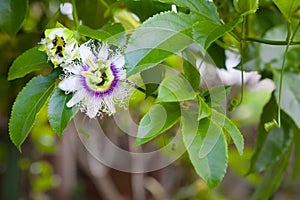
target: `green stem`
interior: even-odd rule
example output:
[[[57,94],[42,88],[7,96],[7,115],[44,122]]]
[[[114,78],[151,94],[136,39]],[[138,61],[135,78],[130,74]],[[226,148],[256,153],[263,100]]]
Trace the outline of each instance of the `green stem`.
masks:
[[[238,41],[240,41],[240,37],[235,33],[231,31],[232,32],[229,32],[230,35]]]
[[[75,26],[76,30],[77,29],[79,25],[79,21],[78,16],[77,9],[76,5],[75,0],[70,1],[72,2],[73,10],[73,15]]]
[[[247,17],[245,16],[244,15],[243,19],[241,32],[242,36],[240,40],[240,44],[241,58],[241,79],[242,83],[241,88],[241,96],[239,101],[236,106],[238,106],[242,103],[244,95],[244,53],[246,46],[246,41],[245,41],[247,30],[246,31],[247,21]]]
[[[246,37],[245,40],[250,41],[261,43],[272,45],[287,45],[287,41],[281,41],[269,40],[260,38]],[[296,45],[300,44],[300,41],[294,41],[289,44],[291,45]]]
[[[278,112],[277,110],[278,116],[278,123],[276,124],[278,127],[279,129],[281,126],[281,107],[282,93],[282,89],[284,73],[284,69],[287,56],[290,45],[292,42],[295,36],[297,31],[298,31],[300,24],[299,22],[292,36],[291,35],[291,25],[289,22],[287,25],[287,31],[286,41],[287,45],[285,50],[283,59],[281,69],[280,86],[279,90],[278,105]]]
[[[99,0],[100,3],[108,9],[110,8],[109,4],[104,0]]]

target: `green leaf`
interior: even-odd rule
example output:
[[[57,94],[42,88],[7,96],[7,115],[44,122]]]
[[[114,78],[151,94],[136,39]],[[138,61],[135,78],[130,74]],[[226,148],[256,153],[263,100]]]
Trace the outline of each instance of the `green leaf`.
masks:
[[[241,133],[235,124],[226,116],[221,113],[218,112],[214,110],[213,111],[211,119],[212,120],[227,132],[232,139],[240,155],[244,154],[243,153],[244,147],[244,141],[243,137]]]
[[[235,26],[241,22],[242,18],[236,18],[236,19],[226,24],[221,24],[220,22],[216,22],[211,20],[201,20],[196,23],[193,27],[193,36],[195,40],[200,46],[202,49],[207,50],[210,45],[215,41],[226,33],[232,31]]]
[[[34,71],[39,70],[46,66],[50,66],[51,65],[48,61],[48,57],[45,53],[38,50],[39,47],[35,47],[33,48],[28,50],[22,54],[15,60],[14,61],[9,70],[8,75],[8,80],[12,80],[23,77],[29,73]]]
[[[133,12],[138,16],[141,21],[144,21],[150,17],[158,13],[172,9],[171,8],[171,6],[158,2],[154,0],[140,0],[136,1],[128,0],[123,0],[129,10]]]
[[[255,151],[251,159],[251,164],[248,174],[257,171],[255,170],[254,169],[254,165],[256,164],[256,160],[257,161],[261,151],[264,146],[264,144],[266,141],[268,134],[264,127],[265,123],[272,121],[276,116],[277,110],[277,105],[274,95],[273,93],[269,101],[264,107],[261,116],[255,143]]]
[[[292,148],[292,144],[290,144],[290,145],[287,152],[281,156],[279,160],[270,167],[265,173],[263,178],[261,182],[258,186],[254,194],[250,200],[254,200],[269,199],[270,197],[273,193],[279,186],[281,182],[284,173],[288,165],[291,152]]]
[[[298,0],[288,0],[290,1],[284,0],[272,0],[279,9],[288,22],[291,22],[291,19],[293,15],[297,12],[300,7],[300,1]]]
[[[226,65],[225,64],[226,60],[225,49],[224,49],[215,43],[212,43],[207,50],[208,55],[211,57],[212,61],[211,61],[214,66],[215,64],[218,68],[222,68],[226,69]]]
[[[297,84],[294,83],[300,83],[300,79],[299,75],[295,73],[286,72],[284,73],[282,90],[281,109],[284,111],[291,117],[296,124],[299,129],[300,127],[300,111],[299,113],[300,107],[300,93],[299,88]],[[280,73],[274,71],[274,81],[276,84],[276,88],[275,92],[277,103],[279,100],[279,88],[278,90],[280,83]]]
[[[189,8],[191,12],[198,15],[198,17],[202,17],[200,19],[206,19],[212,20],[216,22],[219,22],[220,20],[219,15],[217,11],[217,9],[213,2],[212,2],[205,0],[198,1],[190,0],[159,0],[160,2],[167,3],[175,4],[181,7],[185,7]]]
[[[163,79],[165,71],[165,68],[161,65],[159,65],[152,68],[145,70],[141,72],[141,76],[146,88],[146,97],[150,96],[156,91]]]
[[[50,124],[54,131],[61,137],[63,133],[63,132],[71,120],[79,110],[80,106],[76,105],[69,109],[66,105],[67,102],[71,99],[72,95],[66,95],[63,91],[58,88],[57,88],[52,95],[49,102],[48,109],[48,115]]]
[[[78,17],[82,22],[82,24],[84,24],[89,27],[96,29],[99,28],[107,23],[108,19],[109,18],[105,17],[105,13],[107,10],[107,8],[98,0],[88,0],[90,1],[75,0],[76,5],[77,9]]]
[[[221,128],[214,122],[206,118],[199,122],[197,121],[198,111],[196,108],[190,108],[183,111],[182,130],[183,136],[183,140],[188,152],[191,161],[198,175],[207,183],[210,188],[216,187],[221,181],[225,174],[227,166],[227,156],[228,158],[227,145],[226,140]]]
[[[180,109],[180,107],[178,103],[163,103],[161,104],[157,104],[153,106],[152,107],[146,115],[141,119],[138,129],[137,137],[136,140],[135,145],[140,145],[149,141],[153,139],[173,126],[178,120],[181,114]]]
[[[176,102],[188,100],[193,100],[196,96],[196,94],[190,84],[182,75],[177,75],[179,76],[170,76],[164,79],[160,85],[158,89],[158,93],[157,102]]]
[[[260,152],[255,152],[258,153],[257,158],[254,162],[252,166],[252,172],[259,172],[265,169],[271,165],[279,159],[281,155],[286,154],[287,150],[288,152],[288,147],[289,147],[293,140],[293,133],[291,129],[290,128],[291,124],[287,124],[283,122],[282,121],[282,126],[279,130],[279,128],[274,128],[270,130],[266,139]]]
[[[1,29],[9,34],[9,35],[14,36],[20,29],[26,16],[27,11],[28,7],[28,0],[0,0],[0,29]]]
[[[10,120],[9,125],[9,131],[10,137],[12,141],[16,146],[21,151],[21,145],[24,141],[28,135],[34,123],[37,114],[44,105],[49,97],[52,93],[54,89],[56,80],[59,76],[57,69],[50,74],[46,76],[38,76],[32,79],[22,90],[18,95],[13,106]]]
[[[143,23],[132,35],[127,48],[125,58],[127,65],[127,77],[140,72],[144,70],[155,66],[166,59],[171,55],[175,54],[181,51],[191,44],[193,43],[191,32],[193,22],[190,16],[180,13],[177,14],[173,12],[167,12],[160,14],[156,15]]]
[[[121,41],[125,39],[125,31],[122,25],[120,24],[115,24],[111,25],[107,25],[105,26],[101,29],[93,29],[89,27],[84,25],[80,25],[78,28],[78,33],[84,36],[94,39],[102,41],[115,45],[119,45]]]
[[[208,105],[204,100],[202,97],[198,97],[198,100],[200,107],[199,106],[198,120],[200,120],[204,118],[209,117],[211,114],[211,109]]]
[[[184,60],[183,64],[184,74],[185,77],[189,82],[194,90],[195,91],[197,91],[199,89],[200,83],[200,75],[199,71],[196,66],[196,59],[194,55],[193,55],[191,51],[185,51],[184,54]]]
[[[300,131],[299,129],[294,127],[294,142],[293,142],[295,147],[294,148],[294,158],[299,158],[300,154]],[[292,180],[295,181],[299,178],[300,172],[300,159],[294,159],[293,172],[292,176]]]
[[[263,145],[259,150],[258,152],[256,149],[254,156],[256,156],[252,160],[250,172],[258,172],[262,171],[270,166],[279,160],[282,155],[286,154],[289,148],[289,147],[293,141],[293,133],[292,128],[291,130],[292,125],[289,121],[287,116],[284,116],[284,113],[282,113],[282,127],[280,128],[275,128],[271,129],[264,141]]]

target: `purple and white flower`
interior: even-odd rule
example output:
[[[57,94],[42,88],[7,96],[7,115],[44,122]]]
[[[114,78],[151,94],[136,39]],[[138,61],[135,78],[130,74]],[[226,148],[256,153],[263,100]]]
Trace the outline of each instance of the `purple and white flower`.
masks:
[[[123,106],[129,96],[130,90],[128,86],[125,82],[126,78],[126,72],[124,67],[125,63],[123,55],[119,51],[119,49],[104,43],[99,42],[92,40],[90,40],[79,47],[80,59],[82,61],[69,68],[71,73],[60,82],[58,86],[59,88],[67,93],[74,93],[74,95],[67,104],[67,107],[72,107],[77,104],[81,103],[82,108],[91,119],[97,116],[101,116],[105,113],[112,116],[116,111],[115,104]]]

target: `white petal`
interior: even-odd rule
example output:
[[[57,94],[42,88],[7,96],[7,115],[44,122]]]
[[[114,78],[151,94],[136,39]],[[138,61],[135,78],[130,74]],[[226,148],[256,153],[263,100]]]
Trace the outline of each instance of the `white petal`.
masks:
[[[104,43],[103,43],[100,50],[99,49],[98,58],[100,60],[107,60],[108,56],[108,46],[109,48],[108,44]]]
[[[114,103],[111,97],[107,97],[103,99],[105,100],[104,101],[107,106],[109,113],[107,114],[112,114],[116,113],[116,111]]]
[[[72,56],[78,53],[78,49],[77,44],[75,40],[71,40],[71,41],[67,43],[67,46],[66,44],[64,51],[65,49],[65,54],[66,54],[71,57]],[[72,58],[75,59],[75,58],[76,57]]]
[[[85,62],[87,58],[92,57],[94,56],[90,48],[91,47],[86,46],[85,42],[84,44],[82,44],[79,48],[80,57],[81,57],[83,62]]]
[[[65,67],[67,68],[63,68],[69,72],[71,72],[71,73],[79,75],[82,70],[82,66],[76,65],[69,66],[71,65],[67,66]]]
[[[79,80],[79,76],[72,76],[70,77],[65,79],[61,81],[58,85],[58,86],[61,90],[70,92],[74,92],[81,88],[82,87]]]
[[[100,108],[101,104],[101,100],[99,100],[95,98],[89,98],[86,104],[87,108],[86,114],[91,118],[97,117],[96,116]]]
[[[68,106],[66,107],[71,107],[83,100],[86,94],[84,90],[85,89],[81,89],[80,91],[79,89],[69,101],[66,105]]]
[[[72,14],[72,9],[73,11],[72,4],[68,2],[60,4],[60,10],[62,14],[67,15]]]
[[[52,40],[56,38],[56,36],[63,37],[64,36],[63,32],[64,28],[55,28],[51,29],[51,31],[49,35],[49,38]]]
[[[113,58],[112,59],[113,64],[118,68],[121,68],[125,65],[125,61],[124,56],[118,55],[120,56],[117,56]]]

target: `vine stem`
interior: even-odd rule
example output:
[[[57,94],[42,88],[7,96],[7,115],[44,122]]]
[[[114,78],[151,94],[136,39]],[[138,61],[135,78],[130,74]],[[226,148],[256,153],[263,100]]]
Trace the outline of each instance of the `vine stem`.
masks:
[[[246,37],[245,40],[255,42],[267,44],[272,45],[287,45],[287,41],[282,41],[270,40],[259,38],[250,37]],[[290,45],[299,45],[300,43],[300,41],[292,41],[291,40]]]
[[[78,17],[77,8],[75,1],[75,0],[70,1],[72,2],[73,10],[73,15],[75,26],[76,30],[77,29],[79,25],[79,21]]]
[[[277,111],[278,123],[276,124],[279,129],[281,126],[281,107],[282,93],[282,89],[284,74],[284,69],[287,56],[287,55],[290,45],[292,42],[299,28],[300,24],[300,22],[299,22],[294,32],[291,37],[291,24],[289,23],[287,23],[287,35],[286,40],[287,46],[286,46],[283,59],[281,69],[280,84],[278,102],[278,109]]]
[[[246,37],[246,29],[247,21],[247,17],[243,16],[243,19],[241,33],[242,37],[240,39],[240,45],[241,61],[241,83],[242,81],[241,90],[241,96],[239,101],[236,106],[238,106],[242,103],[244,96],[244,51],[246,47],[245,39]]]

